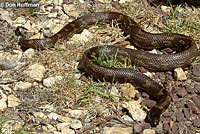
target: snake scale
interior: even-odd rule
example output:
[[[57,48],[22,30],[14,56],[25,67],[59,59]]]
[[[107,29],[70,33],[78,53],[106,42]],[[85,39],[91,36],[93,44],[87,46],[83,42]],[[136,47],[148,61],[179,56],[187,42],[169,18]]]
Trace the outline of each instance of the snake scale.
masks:
[[[122,56],[125,58],[130,58],[132,63],[138,66],[142,66],[148,69],[153,70],[161,70],[159,71],[171,70],[178,67],[184,67],[188,66],[195,60],[199,53],[195,41],[191,37],[180,34],[172,33],[165,33],[153,34],[145,31],[130,17],[120,13],[114,12],[96,12],[87,14],[67,24],[58,32],[54,35],[50,37],[46,37],[42,39],[27,39],[23,35],[20,40],[20,45],[26,48],[38,48],[43,49],[47,47],[53,47],[59,39],[67,39],[71,38],[74,34],[80,32],[84,29],[93,24],[102,23],[109,23],[114,20],[118,22],[120,27],[125,33],[129,35],[134,44],[141,48],[150,49],[168,47],[172,49],[177,51],[177,53],[171,54],[153,54],[140,50],[135,50],[118,46],[112,45],[107,46],[104,53],[106,55],[111,55],[117,52],[118,56]],[[98,46],[89,49],[85,51],[82,57],[82,65],[84,69],[87,73],[91,75],[95,78],[100,80],[105,79],[111,82],[115,77],[115,81],[120,82],[129,82],[143,89],[150,94],[157,100],[157,104],[152,107],[147,117],[148,120],[152,126],[156,126],[159,122],[159,119],[162,113],[167,109],[171,102],[171,98],[168,91],[162,86],[147,76],[132,69],[124,68],[111,68],[103,66],[96,62],[92,56],[99,56],[99,50],[103,50],[106,46]]]

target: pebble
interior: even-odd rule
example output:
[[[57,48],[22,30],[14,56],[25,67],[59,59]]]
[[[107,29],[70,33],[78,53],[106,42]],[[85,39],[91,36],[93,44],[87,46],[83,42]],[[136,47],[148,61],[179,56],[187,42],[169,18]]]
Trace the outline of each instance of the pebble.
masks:
[[[7,22],[11,25],[13,25],[14,22],[13,21],[10,16],[11,16],[10,11],[9,12],[1,8],[0,11],[1,13],[0,18],[1,20],[5,20]]]
[[[32,84],[33,83],[28,82],[24,82],[20,81],[21,82],[17,82],[15,85],[14,89],[15,91],[18,90],[23,90],[31,88]]]
[[[145,93],[147,92],[142,92],[142,97],[147,98],[149,98],[149,94]]]
[[[193,96],[192,99],[196,104],[200,109],[200,97],[196,96]]]
[[[130,99],[134,97],[135,95],[135,88],[132,84],[128,83],[123,83],[125,84],[120,84],[120,91],[122,92],[122,96],[126,98],[130,98]]]
[[[184,116],[185,115],[181,112],[177,112],[176,114],[176,118],[179,123],[181,120],[183,120]]]
[[[56,126],[57,130],[60,131],[61,131],[65,128],[69,128],[71,124],[71,122],[65,122],[61,123],[58,123]]]
[[[92,37],[92,33],[86,29],[85,29],[80,33],[82,34],[75,34],[71,39],[75,41],[88,42],[88,40]]]
[[[75,119],[81,118],[82,114],[82,110],[72,110],[70,111],[69,112],[69,116],[72,118],[77,118]]]
[[[134,127],[134,133],[139,134],[140,133],[145,129],[149,129],[151,127],[149,123],[143,123],[139,124],[136,124]]]
[[[75,131],[67,127],[65,127],[61,130],[62,134],[75,134]]]
[[[63,0],[54,0],[53,3],[55,5],[60,5],[61,6],[63,2]]]
[[[171,117],[171,113],[169,113],[165,112],[164,114],[163,112],[163,117],[167,118]]]
[[[34,115],[36,118],[45,119],[43,120],[47,119],[47,117],[44,113],[40,112],[35,112]]]
[[[156,134],[155,130],[151,129],[145,129],[142,134]]]
[[[13,61],[0,61],[0,69],[3,70],[7,70],[12,69],[19,65],[19,62]]]
[[[162,4],[161,9],[161,10],[167,13],[170,13],[171,11],[171,7],[169,6],[163,6]]]
[[[14,107],[19,105],[20,100],[16,97],[13,95],[9,95],[8,98],[8,107]]]
[[[184,87],[180,89],[180,91],[179,89],[177,93],[178,95],[179,96],[183,98],[187,95],[187,92]]]
[[[81,121],[79,120],[72,120],[71,123],[71,128],[75,129],[79,129],[83,127]]]
[[[54,77],[49,77],[43,80],[43,85],[46,87],[51,87],[57,82],[61,80],[62,80],[62,76],[58,76]]]
[[[170,131],[170,128],[168,123],[163,123],[163,129],[166,133]]]
[[[172,133],[174,134],[178,134],[179,133],[178,128],[178,127],[175,123],[172,127]]]
[[[20,50],[13,50],[10,54],[9,52],[7,56],[6,54],[6,59],[4,60],[13,61],[17,61],[21,60],[22,56],[22,51]],[[4,56],[5,56],[5,55],[4,54]]]
[[[48,116],[49,119],[57,120],[59,115],[55,113],[50,113]]]
[[[179,100],[179,99],[177,95],[173,95],[172,98],[173,102],[178,102]]]
[[[189,118],[190,114],[190,113],[188,108],[184,108],[183,111],[186,118]]]
[[[194,88],[200,90],[200,84],[196,84],[195,83]]]
[[[184,81],[182,80],[187,80],[186,74],[185,73],[182,68],[177,68],[175,69],[174,70],[174,74],[175,80],[179,80]]]
[[[33,81],[36,81],[41,82],[44,76],[44,74],[46,71],[45,67],[43,65],[36,63],[32,65],[26,70],[26,72]]]
[[[195,119],[192,121],[194,126],[196,127],[200,127],[200,119]]]
[[[122,119],[129,122],[133,122],[133,120],[130,116],[126,115],[124,115],[123,114]]]
[[[200,114],[200,110],[197,106],[193,106],[191,108],[190,106],[190,110],[192,111],[192,113],[199,115]]]
[[[15,21],[14,22],[15,25],[20,24],[21,24],[21,25],[26,23],[26,19],[23,17],[17,17]]]
[[[188,94],[195,92],[194,91],[194,89],[187,85],[186,84],[185,88]]]
[[[1,89],[0,90],[0,97],[1,95],[0,102],[0,110],[2,111],[7,108],[7,98],[6,93],[5,95]]]
[[[192,73],[195,75],[200,77],[200,65],[198,64],[196,64],[192,66]]]
[[[171,93],[173,93],[171,94],[177,93],[178,89],[179,91],[178,87],[172,87]]]
[[[139,100],[139,97],[140,99],[142,95],[141,94],[141,93],[136,93],[134,99],[135,100]]]
[[[56,129],[53,125],[49,124],[47,124],[47,127],[49,131],[55,131]]]
[[[198,95],[200,95],[200,84],[195,84],[194,89],[195,89],[195,93]]]
[[[76,8],[74,4],[64,4],[63,7],[63,9],[66,14],[71,16],[75,18],[79,17],[79,12]]]
[[[141,107],[140,103],[137,101],[128,101],[130,102],[125,102],[123,106],[125,108],[126,108],[131,115],[134,120],[141,121],[145,119],[146,117],[146,111],[145,113]]]
[[[27,49],[23,54],[24,56],[28,58],[32,58],[35,53],[35,50],[31,48]]]

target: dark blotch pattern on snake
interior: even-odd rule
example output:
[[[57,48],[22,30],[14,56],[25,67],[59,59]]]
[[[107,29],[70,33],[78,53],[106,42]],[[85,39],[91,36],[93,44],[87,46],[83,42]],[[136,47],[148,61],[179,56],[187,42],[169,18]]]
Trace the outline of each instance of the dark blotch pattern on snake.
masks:
[[[42,49],[48,47],[53,47],[58,40],[59,39],[67,39],[71,38],[74,34],[80,32],[84,29],[93,24],[100,23],[109,23],[113,20],[116,20],[119,24],[120,28],[122,28],[126,34],[130,35],[130,39],[140,48],[148,49],[168,47],[178,52],[174,54],[153,54],[139,50],[134,50],[118,46],[107,46],[105,50],[105,55],[111,55],[117,52],[119,56],[127,57],[131,59],[131,62],[138,66],[142,66],[148,69],[153,70],[171,70],[178,67],[184,67],[189,65],[195,60],[198,55],[198,50],[194,40],[190,37],[184,35],[171,33],[163,33],[155,34],[149,33],[143,30],[134,20],[127,16],[120,13],[112,12],[96,12],[89,14],[85,15],[73,21],[66,25],[57,33],[51,37],[46,37],[43,39],[36,39],[28,40],[23,37],[20,40],[21,46],[28,48],[38,48]],[[159,122],[159,119],[161,115],[168,107],[171,101],[171,98],[167,90],[162,86],[150,78],[145,75],[135,71],[135,70],[123,68],[113,68],[105,67],[96,62],[91,56],[95,53],[98,57],[98,50],[103,48],[106,46],[99,46],[88,49],[84,53],[82,59],[82,63],[83,67],[87,73],[93,76],[94,78],[102,80],[103,78],[111,82],[115,76],[115,81],[122,82],[129,82],[143,89],[157,99],[157,104],[152,107],[148,115],[148,120],[152,126],[156,126]]]

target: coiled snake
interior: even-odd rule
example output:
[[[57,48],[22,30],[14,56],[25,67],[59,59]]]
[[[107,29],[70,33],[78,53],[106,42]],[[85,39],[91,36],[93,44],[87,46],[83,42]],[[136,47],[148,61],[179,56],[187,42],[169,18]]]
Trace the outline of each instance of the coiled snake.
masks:
[[[53,47],[56,42],[61,38],[68,39],[72,37],[76,33],[80,32],[84,29],[93,24],[100,23],[110,23],[113,19],[117,21],[126,34],[130,35],[130,39],[140,48],[148,49],[168,47],[179,52],[173,54],[153,54],[140,50],[134,50],[118,46],[107,46],[105,50],[105,55],[111,55],[118,52],[118,56],[122,56],[126,58],[130,58],[132,63],[138,66],[143,66],[148,69],[153,70],[170,70],[179,67],[184,67],[189,65],[195,60],[198,55],[198,50],[194,40],[190,37],[184,35],[171,33],[163,33],[155,34],[149,33],[143,30],[134,20],[127,16],[120,13],[112,12],[96,12],[89,14],[85,15],[73,21],[66,25],[57,33],[51,37],[46,37],[43,39],[34,39],[28,40],[23,37],[20,40],[21,46],[28,48],[38,48],[42,49],[48,47]],[[95,78],[102,80],[103,78],[109,81],[112,81],[114,76],[115,81],[122,82],[129,82],[135,85],[140,87],[157,99],[157,104],[152,107],[148,115],[148,119],[152,126],[156,126],[159,122],[160,115],[167,109],[171,101],[171,98],[167,90],[162,86],[145,75],[128,68],[113,68],[105,67],[96,62],[92,57],[92,55],[98,56],[98,51],[104,49],[104,46],[98,46],[89,49],[85,51],[82,57],[82,63],[84,70]]]

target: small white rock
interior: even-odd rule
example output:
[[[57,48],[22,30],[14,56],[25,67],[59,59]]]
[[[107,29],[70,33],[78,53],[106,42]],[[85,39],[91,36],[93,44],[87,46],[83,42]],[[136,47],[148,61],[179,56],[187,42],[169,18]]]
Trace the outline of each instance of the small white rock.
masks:
[[[27,49],[24,53],[24,57],[25,56],[28,58],[33,58],[31,57],[35,54],[35,50],[32,48]]]
[[[22,56],[22,51],[18,50],[14,50],[11,52],[13,53],[6,56],[6,60],[11,61],[17,61],[21,60]]]
[[[71,124],[71,128],[75,129],[79,129],[83,127],[81,121],[79,120],[72,120]]]
[[[63,1],[64,0],[55,0],[53,1],[54,5],[62,5]]]
[[[23,17],[19,17],[14,21],[15,25],[16,23],[19,24],[25,24],[26,23],[26,19]]]
[[[182,68],[177,68],[175,69],[174,70],[174,76],[176,80],[181,80],[182,81],[183,80],[187,80],[187,77],[185,73]]]
[[[6,107],[7,109],[7,96],[5,95],[1,89],[0,90],[0,97],[1,95],[0,104],[0,110],[2,110],[3,111]]]
[[[133,98],[135,95],[135,88],[132,84],[128,83],[123,83],[125,84],[120,84],[120,91],[122,92],[122,96],[126,98]]]
[[[32,78],[33,81],[36,81],[41,82],[44,76],[43,74],[47,71],[46,70],[44,66],[37,63],[36,63],[32,65],[26,70],[27,75],[28,74],[30,78]]]
[[[64,11],[66,14],[75,18],[79,17],[79,13],[81,12],[78,12],[78,11],[74,4],[64,4],[63,7]]]
[[[50,113],[48,116],[48,118],[56,120],[58,119],[58,114],[54,113]]]
[[[62,76],[58,76],[54,77],[49,77],[43,80],[43,85],[47,87],[51,87],[57,82],[60,80],[62,80]]]
[[[146,112],[144,111],[143,110],[141,107],[140,103],[137,101],[133,101],[135,100],[123,103],[126,104],[122,106],[127,109],[131,115],[134,120],[141,121],[145,119],[146,117]]]
[[[155,130],[151,129],[145,129],[142,134],[156,134]]]
[[[62,134],[75,134],[75,131],[69,128],[66,127],[62,129]]]
[[[133,122],[133,120],[130,116],[126,115],[124,115],[123,114],[122,119],[129,122]]]
[[[47,124],[47,127],[49,131],[55,131],[57,129],[50,124]]]
[[[8,12],[9,11],[2,9],[4,8],[0,8],[0,13],[1,11],[0,18],[1,20],[5,20],[6,21],[11,25],[13,25],[13,21],[10,16],[13,16],[9,13],[12,13],[10,11]]]
[[[60,131],[61,131],[65,128],[69,128],[71,124],[71,122],[65,122],[61,123],[58,123],[56,126],[57,130]]]
[[[72,40],[79,42],[80,41],[87,42],[92,34],[90,33],[92,32],[90,32],[86,29],[85,28],[81,34],[75,34],[72,38]]]
[[[76,118],[77,119],[81,117],[82,115],[82,111],[80,110],[73,110],[69,111],[69,114],[71,118]]]
[[[20,100],[13,95],[9,95],[8,98],[8,107],[14,107],[19,105]]]
[[[7,70],[16,68],[20,63],[17,61],[9,61],[3,60],[5,61],[0,61],[0,70]]]
[[[33,83],[25,82],[19,81],[21,82],[17,82],[14,88],[15,91],[21,89],[19,90],[24,90],[29,88],[33,85],[31,84]]]
[[[35,112],[34,115],[36,118],[45,119],[48,117],[43,113],[41,112]]]
[[[161,6],[161,10],[162,10],[166,13],[170,13],[171,11],[171,7],[169,6]]]

